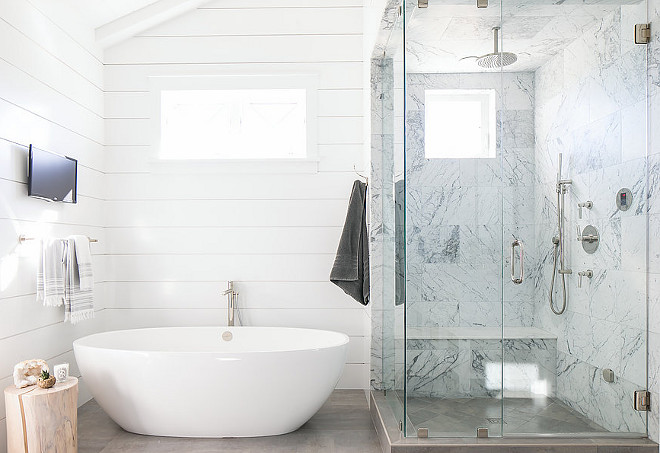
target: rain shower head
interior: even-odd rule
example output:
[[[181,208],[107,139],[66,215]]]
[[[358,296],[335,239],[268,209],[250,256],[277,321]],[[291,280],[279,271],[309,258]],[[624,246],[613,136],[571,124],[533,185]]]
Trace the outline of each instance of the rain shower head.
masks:
[[[462,60],[466,58],[476,58],[476,62],[479,66],[490,69],[495,69],[510,65],[517,61],[517,55],[510,52],[499,52],[498,47],[498,36],[500,27],[493,27],[494,43],[494,51],[491,53],[477,57],[477,56],[466,57],[461,59]]]
[[[517,61],[517,57],[515,54],[508,52],[503,52],[499,53],[495,53],[489,54],[479,57],[476,61],[479,66],[486,68],[493,69],[502,67],[510,65]]]

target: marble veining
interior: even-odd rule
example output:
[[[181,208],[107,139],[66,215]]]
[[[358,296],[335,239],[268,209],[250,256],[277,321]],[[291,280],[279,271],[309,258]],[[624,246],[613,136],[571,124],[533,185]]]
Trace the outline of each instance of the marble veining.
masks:
[[[534,177],[534,85],[532,73],[492,74],[440,74],[416,73],[407,75],[406,196],[406,259],[408,265],[416,265],[421,277],[419,291],[408,293],[407,322],[412,327],[451,325],[483,327],[488,326],[501,326],[503,321],[501,302],[506,280],[502,278],[502,229],[505,224],[512,239],[516,235],[525,242],[532,256],[534,237],[532,226],[534,222],[533,198],[527,195],[533,191]],[[488,159],[426,159],[424,152],[424,89],[493,89],[496,93],[497,125],[497,157]],[[529,309],[515,310],[504,320],[509,325],[531,325],[533,288],[530,282],[512,292],[507,288],[508,301],[518,300]]]
[[[450,336],[445,339],[430,338],[427,331],[424,339],[406,339],[407,361],[406,366],[407,394],[412,397],[430,397],[453,398],[513,396],[518,397],[551,396],[555,387],[555,367],[558,341],[540,330],[514,328],[509,330],[510,338],[503,341],[497,338],[502,334],[491,328],[490,337],[487,328],[455,328],[451,329],[437,329],[441,338],[444,331]],[[525,334],[530,334],[538,338],[524,338]]]
[[[406,378],[410,394],[425,397],[498,396],[498,392],[542,392],[608,431],[641,433],[646,430],[644,416],[630,408],[632,391],[646,386],[646,346],[649,341],[651,365],[660,363],[653,345],[660,349],[660,336],[652,332],[646,339],[646,263],[648,257],[650,313],[660,312],[660,287],[652,273],[660,273],[660,255],[652,245],[660,242],[660,204],[657,196],[660,177],[660,154],[646,148],[646,108],[645,47],[632,45],[629,34],[633,24],[646,21],[644,3],[562,2],[565,15],[557,15],[558,5],[502,4],[504,50],[518,52],[528,48],[529,54],[503,73],[475,72],[471,62],[454,63],[464,53],[480,55],[478,48],[488,40],[489,22],[498,18],[500,4],[494,1],[479,19],[464,17],[450,5],[416,11],[410,22],[413,1],[407,3],[407,61],[405,118],[390,125],[384,117],[378,133],[394,135],[390,156],[372,163],[372,172],[381,172],[380,185],[389,179],[392,166],[402,170],[394,157],[402,139],[406,146],[406,322],[410,333],[415,329],[499,328],[513,326],[535,326],[552,337],[504,340],[504,355],[494,339],[424,337],[372,342],[376,359],[395,361],[391,373],[371,366],[399,389]],[[497,98],[497,157],[493,159],[426,159],[424,153],[424,89],[493,88]],[[566,279],[570,305],[563,317],[551,314],[548,304],[556,214],[555,184],[558,152],[564,153],[564,176],[574,180],[567,196],[567,264],[575,273]],[[526,245],[526,282],[514,288],[508,281],[508,246],[515,237]],[[587,256],[576,238],[576,226],[595,225],[602,234],[598,252]],[[373,228],[372,243],[384,250],[396,230],[395,221],[381,214]],[[657,96],[660,39],[656,36],[648,51],[650,95]],[[381,320],[377,327],[387,337],[385,322],[403,323],[402,313],[393,308],[389,318],[385,304],[371,314]],[[620,187],[628,187],[633,193],[632,207],[624,213],[615,208],[614,197]],[[371,270],[379,273],[382,296],[390,291],[386,264]],[[651,104],[650,140],[658,134],[657,105]],[[594,207],[578,219],[577,202],[594,201]],[[593,269],[594,277],[577,286],[577,271]],[[649,434],[658,436],[658,414],[650,413]],[[652,365],[648,383],[655,397],[660,391]],[[374,197],[380,210],[388,206],[385,188]],[[613,369],[616,381],[609,383],[601,378],[604,367]],[[380,106],[380,115],[389,117],[404,109]],[[651,247],[647,257],[645,238],[647,213]],[[459,30],[470,30],[447,46],[448,38]],[[505,374],[505,383],[491,379],[500,369]],[[528,385],[536,375],[545,384]],[[526,25],[515,26],[522,16],[529,19]],[[380,96],[387,104],[392,96]],[[383,260],[392,253],[380,252]]]
[[[539,249],[535,270],[535,299],[540,301],[535,310],[534,325],[557,334],[556,398],[609,431],[622,432],[645,432],[644,416],[631,409],[629,402],[633,391],[646,386],[646,336],[644,330],[646,319],[645,247],[646,227],[646,162],[643,149],[630,149],[631,145],[640,141],[628,142],[624,152],[624,136],[631,137],[633,119],[644,121],[645,112],[636,105],[645,97],[644,50],[628,45],[628,26],[636,19],[642,21],[645,11],[637,5],[625,5],[601,17],[600,21],[536,71],[536,91],[535,119],[536,141],[535,210],[536,238]],[[558,152],[564,153],[564,176],[573,179],[567,199],[567,264],[575,272],[591,268],[595,276],[578,287],[575,274],[567,279],[569,298],[568,312],[561,316],[552,315],[548,307],[548,292],[552,267],[552,235],[556,234],[555,185]],[[588,224],[596,225],[602,237],[597,252],[591,256],[585,253],[576,238],[575,225],[582,227]],[[616,208],[615,195],[621,187],[629,187],[633,193],[632,207],[623,213]],[[594,209],[584,211],[582,220],[578,218],[577,202],[593,200]],[[602,370],[606,368],[612,369],[616,375],[614,383],[603,381]]]
[[[480,68],[471,59],[461,60],[465,56],[477,56],[492,52],[492,26],[501,25],[502,50],[518,54],[518,61],[504,70],[508,72],[519,72],[534,71],[545,64],[556,55],[599,25],[601,21],[614,13],[621,15],[619,8],[621,4],[630,4],[630,8],[640,8],[635,0],[613,3],[605,1],[574,4],[570,2],[556,2],[551,4],[535,2],[508,2],[490,1],[488,8],[477,11],[455,3],[435,2],[430,8],[418,9],[414,2],[406,2],[406,52],[409,71],[421,73],[454,73],[481,72]],[[613,27],[603,27],[597,30],[597,38],[600,45],[593,57],[600,64],[606,65],[617,57],[620,30]],[[626,21],[629,25],[635,22]]]

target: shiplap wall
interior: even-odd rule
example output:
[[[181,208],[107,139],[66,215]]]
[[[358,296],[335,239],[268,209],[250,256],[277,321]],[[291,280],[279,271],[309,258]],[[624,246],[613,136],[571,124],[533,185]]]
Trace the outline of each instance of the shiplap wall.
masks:
[[[52,364],[70,362],[72,375],[79,375],[72,351],[72,340],[96,331],[102,323],[105,290],[103,248],[105,244],[103,224],[103,154],[104,132],[103,107],[103,69],[99,52],[90,51],[94,46],[93,42],[79,42],[52,21],[28,0],[0,1],[0,390],[12,383],[13,364],[26,359],[43,358]],[[35,243],[18,244],[18,234],[64,236],[71,234],[84,234],[99,238],[100,242],[93,246],[96,286],[97,318],[74,326],[63,323],[63,308],[43,308],[35,299],[37,248]],[[76,158],[79,162],[79,201],[77,205],[50,203],[27,197],[27,147],[30,142],[41,148]],[[4,399],[0,398],[0,452],[6,451]],[[89,399],[89,394],[81,380],[80,404]]]
[[[226,323],[226,298],[220,295],[228,280],[236,280],[242,317],[246,324],[319,328],[345,332],[351,339],[347,364],[340,388],[368,388],[369,313],[328,281],[355,174],[352,169],[364,170],[363,95],[362,0],[222,0],[208,2],[201,7],[106,50],[105,54],[106,180],[108,189],[105,218],[109,277],[113,293],[106,312],[110,328],[174,325],[221,325]],[[318,173],[290,173],[260,168],[258,173],[242,172],[188,171],[185,162],[181,166],[153,167],[151,151],[149,79],[156,76],[221,75],[230,74],[310,74],[318,76],[318,147],[320,159]]]

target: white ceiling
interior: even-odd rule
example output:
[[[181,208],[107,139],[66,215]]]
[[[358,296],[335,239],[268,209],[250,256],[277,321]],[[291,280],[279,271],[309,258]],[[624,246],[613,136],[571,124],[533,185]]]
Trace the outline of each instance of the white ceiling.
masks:
[[[501,8],[499,0],[491,0],[488,8],[478,9],[473,0],[430,0],[428,8],[414,8],[412,14],[406,13],[406,59],[408,72],[480,72],[485,71],[477,65],[474,59],[459,60],[468,56],[480,56],[493,52],[493,27],[500,26],[503,45],[500,51],[514,52],[518,57],[518,61],[503,70],[508,71],[533,71],[601,21],[606,16],[621,8],[622,4],[638,3],[638,0],[589,0],[584,2],[575,0],[507,0]],[[632,41],[632,24],[630,24],[630,34],[628,38]],[[645,15],[642,7],[639,12]]]
[[[59,0],[59,4],[72,11],[76,11],[80,19],[94,29],[111,22],[144,7],[157,2],[159,0]]]

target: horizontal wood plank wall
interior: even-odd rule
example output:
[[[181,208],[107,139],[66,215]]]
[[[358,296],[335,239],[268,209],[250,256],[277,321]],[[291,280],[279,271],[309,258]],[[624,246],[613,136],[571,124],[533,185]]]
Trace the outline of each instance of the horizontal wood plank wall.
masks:
[[[31,2],[24,0],[0,2],[0,388],[13,384],[13,364],[26,359],[43,358],[51,365],[64,362],[71,363],[71,375],[80,376],[72,350],[72,340],[100,330],[104,313],[106,289],[105,270],[106,266],[103,206],[105,197],[104,190],[103,155],[104,151],[103,66],[99,54],[89,50],[89,42],[82,43],[71,37],[85,35],[74,30],[65,31]],[[96,318],[73,327],[63,322],[63,308],[46,308],[36,302],[37,243],[18,244],[19,234],[64,237],[71,234],[83,234],[98,238],[100,242],[92,246],[96,287]],[[49,203],[27,196],[27,146],[31,143],[40,148],[76,158],[79,163],[79,201],[77,205]],[[0,453],[6,450],[4,398],[0,403]],[[79,404],[89,400],[90,396],[82,380]]]
[[[208,2],[199,8],[108,49],[105,53],[106,180],[107,194],[106,204],[107,266],[112,292],[106,312],[109,328],[185,325],[220,325],[226,323],[226,299],[220,295],[228,280],[237,280],[241,317],[247,324],[320,328],[345,332],[351,339],[346,369],[339,386],[345,388],[368,388],[368,343],[370,332],[368,312],[328,281],[355,172],[364,168],[364,80],[362,48],[362,0],[224,0]],[[150,76],[229,75],[238,74],[312,74],[318,77],[318,131],[319,173],[243,172],[192,172],[169,166],[165,171],[152,164]]]

